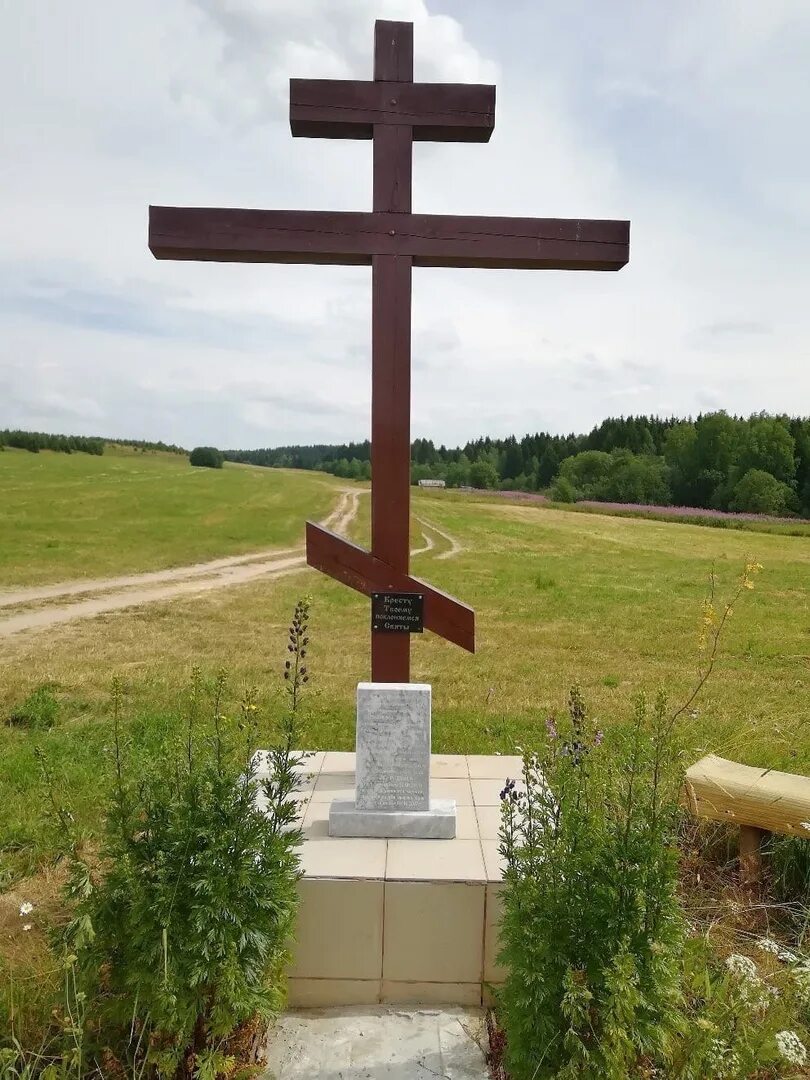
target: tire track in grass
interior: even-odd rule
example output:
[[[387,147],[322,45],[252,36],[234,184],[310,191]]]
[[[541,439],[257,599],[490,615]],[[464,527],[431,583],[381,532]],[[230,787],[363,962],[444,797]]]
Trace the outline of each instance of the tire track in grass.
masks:
[[[437,559],[445,559],[457,556],[465,550],[463,546],[450,534],[440,529],[430,522],[423,518],[415,518],[419,523],[429,529],[444,540],[450,545],[448,549],[443,551],[436,556]]]
[[[261,577],[280,577],[306,568],[306,559],[300,548],[230,557],[206,563],[104,580],[73,582],[5,594],[0,600],[2,606],[17,605],[43,599],[56,599],[79,595],[89,592],[103,593],[71,604],[52,605],[11,615],[0,621],[0,639],[27,630],[44,629],[58,624],[171,599],[177,596],[197,594],[245,583]],[[344,489],[335,508],[321,524],[342,535],[347,531],[358,510],[362,489]]]

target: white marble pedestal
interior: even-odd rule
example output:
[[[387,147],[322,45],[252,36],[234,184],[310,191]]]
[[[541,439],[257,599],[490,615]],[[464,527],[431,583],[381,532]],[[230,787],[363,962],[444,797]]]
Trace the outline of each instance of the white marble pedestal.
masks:
[[[330,808],[329,823],[329,834],[335,837],[366,837],[436,839],[454,839],[456,830],[456,805],[454,800],[430,800],[429,809],[420,811],[394,810],[368,810],[358,809],[355,800],[333,801]]]
[[[431,695],[430,684],[380,683],[359,683],[357,690],[356,765],[356,800],[335,800],[329,810],[329,836],[434,839],[454,839],[456,832],[456,809],[454,800],[430,798]]]

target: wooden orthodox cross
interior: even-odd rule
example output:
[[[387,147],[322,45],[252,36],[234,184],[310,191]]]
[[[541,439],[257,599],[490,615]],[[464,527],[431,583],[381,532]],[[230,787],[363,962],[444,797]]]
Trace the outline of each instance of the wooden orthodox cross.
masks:
[[[293,137],[373,139],[373,211],[369,213],[150,207],[149,248],[158,259],[365,265],[372,265],[372,512],[370,553],[309,521],[305,530],[309,564],[366,594],[396,592],[423,594],[424,626],[474,652],[474,615],[472,609],[409,575],[411,280],[413,266],[588,270],[619,270],[629,259],[629,221],[502,218],[412,214],[412,141],[487,142],[494,127],[495,86],[413,83],[413,24],[379,21],[375,25],[374,81],[290,80],[290,124]],[[372,631],[372,680],[379,682],[409,681],[409,634]]]

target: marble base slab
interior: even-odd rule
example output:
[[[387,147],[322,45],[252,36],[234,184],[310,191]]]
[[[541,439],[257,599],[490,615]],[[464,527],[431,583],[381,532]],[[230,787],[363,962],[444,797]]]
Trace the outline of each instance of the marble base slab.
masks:
[[[441,839],[454,839],[456,832],[456,802],[451,799],[431,799],[429,810],[372,810],[358,809],[354,800],[336,800],[331,803],[329,815],[329,836],[334,837],[363,837]]]

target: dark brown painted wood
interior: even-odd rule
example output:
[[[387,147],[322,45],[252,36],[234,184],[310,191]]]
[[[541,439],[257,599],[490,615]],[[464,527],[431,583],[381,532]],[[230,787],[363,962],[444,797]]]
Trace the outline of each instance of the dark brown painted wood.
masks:
[[[373,207],[375,212],[386,214],[411,214],[412,173],[412,128],[404,125],[381,125],[375,128],[373,148]]]
[[[341,139],[372,139],[375,126],[404,124],[412,127],[415,141],[488,142],[494,129],[495,87],[490,85],[409,83],[336,80],[312,80],[290,79],[290,126],[293,136]]]
[[[612,271],[620,269],[629,260],[629,221],[538,219],[410,214],[150,207],[150,249],[157,258],[233,262],[262,262],[369,265],[375,255],[399,255],[412,257],[414,266],[586,270]],[[386,127],[386,134],[400,130]]]
[[[495,87],[413,83],[413,27],[411,23],[379,21],[375,24],[374,81],[290,80],[290,124],[294,136],[373,139],[373,211],[368,213],[150,207],[149,245],[156,258],[181,260],[372,265],[372,549],[370,553],[315,525],[307,523],[307,557],[309,564],[362,592],[422,592],[425,597],[425,627],[474,652],[474,614],[472,609],[409,575],[411,279],[413,266],[588,270],[619,270],[629,258],[629,223],[625,221],[414,215],[411,209],[413,140],[487,142],[494,126]],[[409,680],[409,634],[372,634],[372,676],[377,682]]]
[[[372,259],[372,374],[371,461],[372,467],[371,554],[398,574],[409,574],[410,496],[410,409],[412,258],[396,254],[375,254]],[[373,210],[399,221],[411,213],[413,127],[407,124],[374,124],[373,177]],[[378,23],[375,29],[375,79],[383,85],[413,86],[413,25],[402,23]],[[410,678],[410,636],[391,635],[371,630],[371,679],[376,682],[408,682]]]
[[[377,20],[375,24],[374,53],[374,80],[411,83],[413,79],[413,24],[408,22]]]
[[[433,632],[470,652],[475,652],[474,613],[471,608],[443,592],[417,578],[398,572],[371,553],[312,522],[306,522],[307,561],[311,566],[366,595],[376,592],[418,592],[424,594],[424,625]],[[410,640],[408,635],[383,635],[389,638]]]
[[[398,572],[407,574],[409,566],[410,480],[411,259],[399,256],[376,256],[372,268],[372,396],[371,451],[372,474],[371,549],[374,556]],[[409,678],[409,639],[372,632],[372,680],[380,682],[406,682]]]

